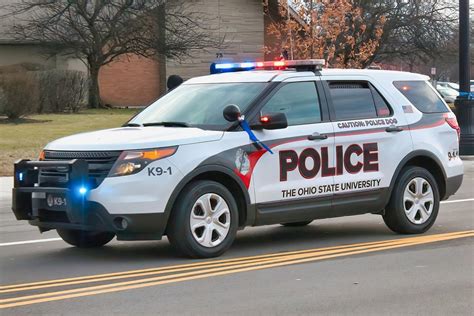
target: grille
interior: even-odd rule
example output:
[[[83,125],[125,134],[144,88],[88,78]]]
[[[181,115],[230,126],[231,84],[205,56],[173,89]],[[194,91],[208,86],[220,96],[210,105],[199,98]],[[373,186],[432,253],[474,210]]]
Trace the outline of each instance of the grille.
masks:
[[[105,179],[113,165],[121,153],[120,151],[90,152],[49,151],[45,151],[44,161],[59,160],[63,160],[82,159],[88,161],[88,176],[92,186],[96,187]],[[40,168],[39,181],[41,186],[66,186],[69,179],[68,178],[67,168],[56,167],[58,168]]]

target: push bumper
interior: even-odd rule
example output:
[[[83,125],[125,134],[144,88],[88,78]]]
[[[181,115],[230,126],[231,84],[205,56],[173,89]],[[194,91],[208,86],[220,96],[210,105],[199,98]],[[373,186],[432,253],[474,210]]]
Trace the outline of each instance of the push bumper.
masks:
[[[14,187],[12,191],[12,210],[18,220],[28,220],[31,225],[38,227],[41,232],[53,229],[71,229],[93,231],[103,231],[114,232],[119,240],[140,240],[161,239],[166,227],[166,218],[164,213],[131,214],[110,214],[104,206],[97,202],[87,201],[87,194],[80,192],[78,188],[87,187],[88,179],[88,165],[86,161],[77,159],[65,161],[37,161],[21,160],[15,163],[15,170]],[[61,181],[53,186],[47,181],[44,187],[39,180],[39,173],[42,168],[60,170],[64,176]]]

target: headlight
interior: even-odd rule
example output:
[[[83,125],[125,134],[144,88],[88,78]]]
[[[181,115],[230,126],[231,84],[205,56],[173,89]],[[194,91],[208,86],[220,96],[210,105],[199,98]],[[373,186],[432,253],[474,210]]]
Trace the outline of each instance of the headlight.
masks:
[[[112,168],[109,173],[109,177],[130,175],[137,173],[145,168],[149,164],[154,161],[171,156],[175,153],[178,147],[174,147],[160,148],[158,149],[142,150],[124,151],[119,157]]]

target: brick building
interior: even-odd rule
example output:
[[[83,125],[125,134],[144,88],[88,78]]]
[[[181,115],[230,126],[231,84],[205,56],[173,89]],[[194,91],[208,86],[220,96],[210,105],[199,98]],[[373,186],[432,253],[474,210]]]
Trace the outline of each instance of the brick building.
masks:
[[[181,76],[185,79],[196,76],[209,74],[210,64],[216,60],[216,54],[220,53],[226,59],[238,61],[253,60],[264,60],[264,47],[271,39],[266,37],[265,32],[266,18],[263,13],[263,0],[194,0],[194,4],[199,11],[206,13],[209,18],[210,28],[218,30],[216,38],[225,38],[225,48],[220,51],[197,52],[192,59],[185,60],[180,63],[168,60],[166,64],[166,75],[176,74]],[[157,61],[138,57],[129,56],[102,68],[100,75],[101,96],[105,102],[112,105],[141,105],[148,104],[158,98],[160,89],[160,68]],[[276,7],[280,1],[277,0],[269,0],[270,6]],[[266,56],[267,60],[273,56]]]
[[[216,60],[216,54],[222,54],[224,60],[242,61],[271,59],[275,56],[264,56],[264,46],[269,46],[274,39],[269,38],[265,33],[265,28],[270,19],[264,15],[263,0],[192,0],[195,9],[206,14],[210,29],[217,31],[211,35],[219,39],[225,38],[225,48],[219,51],[215,50],[196,52],[194,58],[177,62],[170,60],[166,61],[166,65],[161,65],[155,60],[131,55],[122,57],[118,60],[101,68],[99,76],[100,93],[103,101],[107,104],[115,106],[140,106],[149,104],[158,97],[166,82],[160,82],[160,78],[175,74],[180,75],[185,79],[196,76],[209,74],[210,64]],[[7,37],[5,32],[13,22],[13,18],[0,20],[0,67],[28,63],[40,64],[49,69],[69,69],[87,71],[85,65],[77,59],[64,57],[59,54],[53,58],[47,58],[41,54],[41,46],[37,43],[19,42]],[[272,12],[277,13],[277,8],[280,2],[286,2],[286,0],[268,0]],[[19,0],[3,0],[11,3]]]
[[[80,60],[73,58],[63,56],[59,53],[55,56],[44,56],[41,44],[30,41],[20,41],[13,38],[9,31],[11,27],[14,23],[18,23],[17,17],[5,15],[7,12],[4,6],[15,4],[19,0],[0,0],[0,68],[4,67],[14,69],[20,69],[19,65],[26,64],[33,68],[38,65],[42,69],[55,69],[87,71],[86,66]]]

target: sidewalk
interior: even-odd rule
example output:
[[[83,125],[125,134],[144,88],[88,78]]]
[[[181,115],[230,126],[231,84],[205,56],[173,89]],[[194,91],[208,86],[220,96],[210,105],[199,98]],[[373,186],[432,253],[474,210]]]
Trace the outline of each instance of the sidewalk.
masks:
[[[13,177],[0,177],[0,200],[3,199],[7,198],[10,199],[13,185]]]

